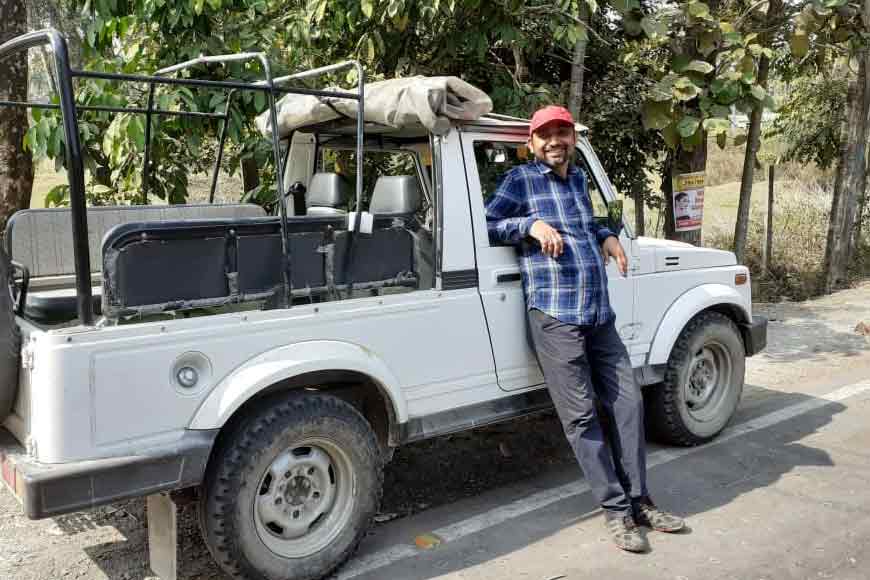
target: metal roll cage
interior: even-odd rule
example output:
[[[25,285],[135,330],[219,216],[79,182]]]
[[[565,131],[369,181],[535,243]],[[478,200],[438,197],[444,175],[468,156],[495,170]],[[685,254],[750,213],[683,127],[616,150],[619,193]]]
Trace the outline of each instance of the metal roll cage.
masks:
[[[262,91],[267,94],[270,117],[271,139],[276,169],[276,195],[280,213],[283,258],[281,303],[284,307],[290,303],[291,257],[287,237],[287,212],[284,188],[284,159],[281,155],[277,124],[276,94],[296,94],[357,100],[358,104],[356,158],[362,160],[363,139],[365,74],[358,61],[351,60],[273,79],[271,65],[263,52],[256,52],[227,55],[203,56],[158,70],[154,75],[115,74],[74,69],[70,66],[67,40],[55,29],[49,28],[20,35],[0,45],[0,60],[18,52],[39,47],[48,47],[53,56],[60,104],[0,100],[0,106],[60,110],[63,123],[67,172],[69,184],[78,318],[82,325],[93,326],[94,319],[83,162],[77,115],[78,110],[141,114],[146,115],[145,130],[145,145],[142,187],[146,196],[150,170],[151,122],[153,115],[169,115],[222,120],[218,150],[213,171],[209,200],[213,202],[225,143],[231,103],[236,90]],[[145,83],[149,85],[147,107],[76,106],[72,78],[85,78]],[[154,108],[154,92],[157,84],[229,89],[224,113],[162,110]],[[255,82],[225,81],[170,77],[166,75],[207,63],[227,63],[250,60],[259,60],[266,78]],[[359,83],[356,92],[318,90],[299,87],[278,86],[292,81],[346,69],[356,68]],[[356,208],[362,207],[362,163],[356,163]],[[359,231],[360,212],[356,211],[356,223],[350,226],[353,232]]]

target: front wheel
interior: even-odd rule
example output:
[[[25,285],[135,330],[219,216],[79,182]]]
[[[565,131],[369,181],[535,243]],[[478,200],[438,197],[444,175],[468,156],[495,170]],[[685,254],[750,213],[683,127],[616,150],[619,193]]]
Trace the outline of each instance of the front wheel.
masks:
[[[651,387],[646,397],[648,420],[651,434],[665,442],[683,446],[693,446],[709,442],[724,429],[736,410],[743,390],[745,366],[745,349],[738,329],[732,320],[720,313],[709,311],[698,315],[689,322],[681,333],[669,357],[663,384]]]
[[[367,421],[353,406],[331,395],[306,393],[286,395],[266,400],[250,413],[221,441],[209,465],[200,498],[200,521],[205,541],[218,564],[233,578],[272,580],[317,580],[329,574],[353,553],[377,510],[381,494],[382,468],[377,440]]]

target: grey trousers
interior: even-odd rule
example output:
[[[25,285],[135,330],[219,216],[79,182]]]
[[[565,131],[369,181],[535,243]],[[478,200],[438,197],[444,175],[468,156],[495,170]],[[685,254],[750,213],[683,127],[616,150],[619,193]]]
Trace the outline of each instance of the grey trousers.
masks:
[[[648,495],[646,480],[646,457],[642,394],[636,382],[628,353],[612,322],[601,326],[580,326],[564,323],[536,309],[530,309],[528,315],[531,339],[564,431],[596,499],[604,510],[612,515],[631,512],[632,501]],[[601,420],[595,401],[608,416]]]

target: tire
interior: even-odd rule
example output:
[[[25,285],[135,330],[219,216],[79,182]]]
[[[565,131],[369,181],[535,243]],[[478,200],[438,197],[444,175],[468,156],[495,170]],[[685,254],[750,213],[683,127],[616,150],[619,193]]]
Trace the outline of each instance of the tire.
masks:
[[[731,319],[717,312],[706,311],[693,318],[682,331],[669,357],[663,383],[650,389],[645,395],[649,430],[656,439],[679,446],[695,446],[711,441],[722,431],[731,419],[738,406],[744,385],[745,349],[739,330]]]
[[[17,391],[19,378],[21,340],[20,331],[15,321],[12,291],[13,276],[11,262],[6,253],[0,247],[0,422],[1,424],[12,411]]]
[[[285,394],[269,398],[247,413],[234,429],[221,438],[211,458],[201,490],[199,508],[201,530],[206,544],[217,563],[232,578],[266,580],[318,580],[328,575],[352,555],[377,512],[382,490],[382,464],[377,440],[368,422],[353,406],[333,396],[307,392]]]

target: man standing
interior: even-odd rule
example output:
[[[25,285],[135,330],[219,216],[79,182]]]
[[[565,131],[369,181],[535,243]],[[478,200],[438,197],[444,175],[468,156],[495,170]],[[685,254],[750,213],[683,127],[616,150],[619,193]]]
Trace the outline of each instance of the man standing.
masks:
[[[627,270],[626,255],[615,233],[595,223],[585,173],[573,164],[576,140],[573,117],[564,107],[549,106],[537,111],[531,121],[528,145],[536,160],[508,171],[487,205],[488,236],[494,242],[517,244],[532,341],[563,428],[594,495],[604,510],[607,528],[618,548],[639,553],[647,549],[646,541],[637,528],[637,523],[670,533],[683,529],[683,519],[658,509],[650,499],[646,484],[646,455],[643,420],[643,402],[626,349],[615,328],[615,317],[609,302],[605,265],[613,258],[623,276]],[[600,421],[596,409],[597,400],[608,416],[606,421]]]

